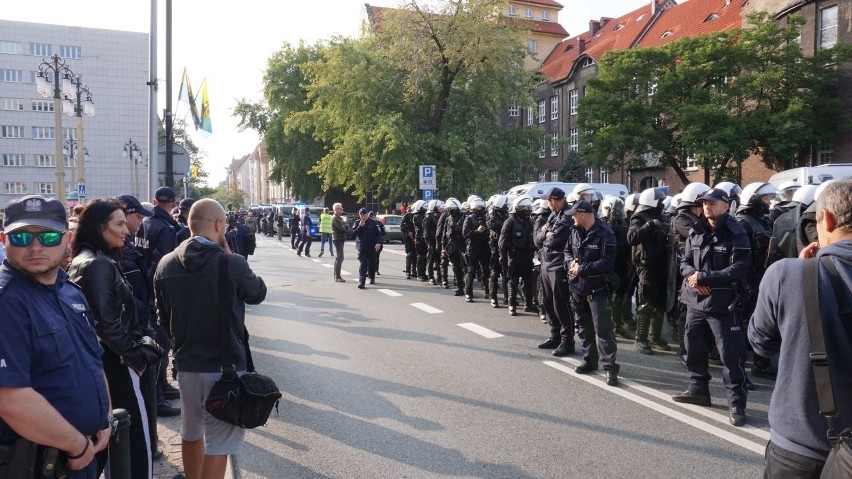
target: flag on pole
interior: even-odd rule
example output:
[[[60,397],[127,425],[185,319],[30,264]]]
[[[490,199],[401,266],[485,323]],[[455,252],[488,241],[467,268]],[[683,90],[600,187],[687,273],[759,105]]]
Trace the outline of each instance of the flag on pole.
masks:
[[[191,177],[193,178],[197,178],[199,170],[198,165],[194,164],[192,164],[191,167]]]
[[[185,101],[189,106],[194,125],[197,131],[201,126],[201,118],[198,110],[196,98],[193,93],[189,78],[187,69],[185,67],[182,77],[178,101]]]
[[[200,125],[199,127],[203,132],[207,132],[205,136],[212,134],[212,126],[210,114],[208,91],[206,81],[206,77],[202,83],[199,95],[201,98],[200,102],[201,104]],[[198,99],[196,97],[196,103],[198,103]]]

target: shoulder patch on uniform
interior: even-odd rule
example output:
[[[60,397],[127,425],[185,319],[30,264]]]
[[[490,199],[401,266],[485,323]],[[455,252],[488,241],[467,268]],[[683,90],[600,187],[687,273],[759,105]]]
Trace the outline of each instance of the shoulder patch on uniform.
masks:
[[[5,359],[0,358],[0,368],[7,368],[7,365]]]

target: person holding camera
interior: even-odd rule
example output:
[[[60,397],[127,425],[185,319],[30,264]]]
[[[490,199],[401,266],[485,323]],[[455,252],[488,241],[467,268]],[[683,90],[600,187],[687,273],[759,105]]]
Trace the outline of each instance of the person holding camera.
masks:
[[[130,461],[133,478],[152,478],[151,437],[149,414],[140,385],[140,378],[147,369],[158,364],[164,352],[150,336],[144,336],[132,290],[119,268],[120,254],[129,233],[124,204],[115,199],[98,199],[88,202],[78,218],[78,226],[72,244],[72,261],[68,271],[70,279],[81,288],[92,310],[96,332],[104,348],[102,359],[113,407],[126,409],[131,418],[130,435]],[[105,451],[98,455],[98,472],[102,471],[108,461]]]
[[[60,268],[74,235],[68,231],[67,212],[58,200],[31,195],[10,202],[5,208],[4,229],[0,234],[7,256],[0,269],[0,327],[4,333],[0,335],[0,452],[0,459],[10,459],[10,463],[0,463],[0,469],[10,477],[26,477],[24,471],[11,469],[14,458],[24,454],[33,446],[61,451],[64,457],[54,465],[68,469],[67,479],[93,479],[98,476],[94,455],[107,447],[111,431],[109,420],[110,408],[101,358],[102,350],[95,333],[94,319],[83,294]],[[26,468],[42,466],[38,464],[25,464]]]

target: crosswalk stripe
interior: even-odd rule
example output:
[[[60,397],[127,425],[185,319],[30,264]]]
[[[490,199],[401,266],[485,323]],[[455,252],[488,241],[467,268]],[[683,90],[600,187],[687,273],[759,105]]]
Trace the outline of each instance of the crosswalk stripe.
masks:
[[[474,323],[461,323],[457,325],[470,331],[480,335],[486,338],[492,339],[497,338],[505,336],[493,331],[486,328],[478,325]]]
[[[435,308],[424,303],[412,303],[411,306],[421,310],[430,314],[434,314],[443,313],[443,311],[439,309]]]

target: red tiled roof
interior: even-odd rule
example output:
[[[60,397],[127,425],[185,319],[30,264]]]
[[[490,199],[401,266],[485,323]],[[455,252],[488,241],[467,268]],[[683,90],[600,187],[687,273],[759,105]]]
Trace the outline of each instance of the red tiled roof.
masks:
[[[652,19],[650,3],[620,17],[611,19],[594,34],[587,31],[563,41],[557,45],[544,61],[539,71],[551,82],[557,82],[564,79],[569,75],[580,55],[588,55],[598,62],[606,51],[630,48],[634,42]],[[585,42],[583,52],[580,52],[580,40]]]
[[[557,35],[563,38],[567,37],[568,33],[562,25],[558,23],[546,21],[529,21],[535,24],[531,29],[531,31],[546,34]]]
[[[656,47],[675,40],[738,28],[742,26],[742,8],[747,0],[732,0],[728,6],[725,0],[691,0],[674,6],[662,12],[661,16],[651,27],[636,46],[643,47]],[[670,32],[669,36],[663,37],[666,32]],[[711,16],[717,16],[717,18],[710,20]]]
[[[513,0],[518,3],[522,3],[529,4],[545,6],[558,8],[562,10],[563,6],[557,2],[553,0]]]

